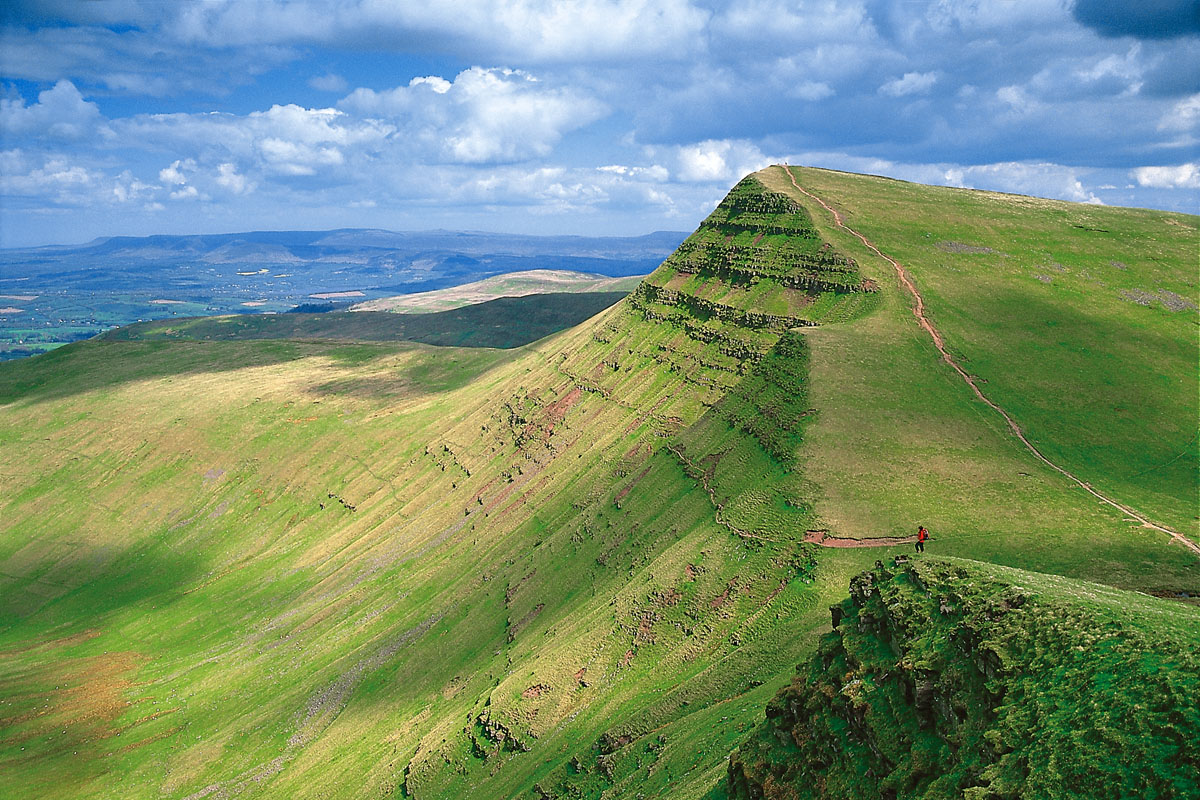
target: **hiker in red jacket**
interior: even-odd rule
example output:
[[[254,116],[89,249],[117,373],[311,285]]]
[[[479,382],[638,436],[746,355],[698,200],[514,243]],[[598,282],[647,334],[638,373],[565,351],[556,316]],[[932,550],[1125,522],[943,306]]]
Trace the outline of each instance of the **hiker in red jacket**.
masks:
[[[917,539],[915,546],[916,552],[923,553],[924,551],[924,543],[929,537],[927,530],[922,526],[918,526]]]

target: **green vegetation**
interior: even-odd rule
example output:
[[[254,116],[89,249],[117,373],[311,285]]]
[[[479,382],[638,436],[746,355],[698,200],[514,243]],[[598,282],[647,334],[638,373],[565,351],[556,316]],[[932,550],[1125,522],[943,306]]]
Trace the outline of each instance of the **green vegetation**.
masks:
[[[832,609],[835,626],[797,678],[769,703],[766,723],[736,752],[729,769],[729,795],[736,798],[762,798],[765,786],[775,798],[1069,798],[1179,798],[1200,796],[1200,712],[1194,700],[1200,693],[1200,629],[1193,609],[1089,583],[958,560],[899,561],[892,567],[877,567],[851,581],[851,598]]]
[[[138,326],[0,367],[0,795],[73,798],[140,797],[702,797],[724,785],[728,757],[761,720],[763,707],[814,649],[852,575],[911,546],[838,550],[813,546],[809,532],[844,538],[902,537],[926,523],[932,552],[1167,595],[1200,594],[1200,560],[1162,533],[1136,527],[1033,457],[942,361],[883,263],[773,168],[751,175],[637,292],[578,326],[529,343],[536,316],[564,299],[507,299],[444,316],[364,313],[235,317]],[[1016,296],[1041,291],[1016,272],[980,282],[957,280],[974,252],[902,251],[950,345],[1048,453],[1150,516],[1194,535],[1195,452],[1164,465],[1144,434],[1153,428],[1185,452],[1180,426],[1196,419],[1195,374],[1179,358],[1195,345],[1196,312],[1115,299],[1092,310],[1073,300],[1010,308],[1026,342],[999,341],[974,322],[1005,286]],[[920,241],[976,243],[1023,259],[1025,229],[1053,240],[1041,201],[985,195],[1003,229],[977,214],[975,194],[799,169],[796,177],[891,254],[890,227],[919,226]],[[1122,257],[1124,280],[1187,298],[1195,217],[1104,209],[1106,228],[1158,248],[1154,262]],[[1094,384],[1098,374],[1122,397],[1151,369],[1164,375],[1128,431]],[[1116,455],[1097,459],[1070,438],[1081,425],[1110,440]],[[1110,362],[1113,354],[1151,339],[1163,342],[1127,373]],[[1037,347],[1072,353],[1076,370],[1020,361]],[[1082,238],[1076,260],[1116,260],[1109,241]],[[1196,607],[1143,597],[1144,608],[1195,621]],[[1063,419],[1030,413],[1029,380]],[[1066,215],[1101,212],[1057,203]],[[433,347],[417,339],[488,347]],[[1134,476],[1153,465],[1159,481]]]

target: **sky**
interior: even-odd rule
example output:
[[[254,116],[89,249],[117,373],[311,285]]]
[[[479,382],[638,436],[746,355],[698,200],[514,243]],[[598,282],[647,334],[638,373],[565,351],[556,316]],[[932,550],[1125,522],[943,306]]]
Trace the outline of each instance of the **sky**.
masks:
[[[78,243],[105,236],[359,227],[615,235],[693,229],[742,175],[772,163],[814,165],[944,185],[990,189],[1077,201],[1200,212],[1200,3],[1190,0],[743,0],[726,4],[696,0],[82,0],[6,0],[0,12],[0,247]]]

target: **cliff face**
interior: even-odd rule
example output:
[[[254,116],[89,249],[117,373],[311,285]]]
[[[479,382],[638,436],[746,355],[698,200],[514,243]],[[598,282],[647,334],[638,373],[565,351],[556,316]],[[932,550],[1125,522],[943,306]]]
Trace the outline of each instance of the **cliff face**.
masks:
[[[1080,797],[1179,798],[1200,796],[1200,661],[1196,656],[1200,616],[1195,608],[1085,583],[956,560],[899,560],[855,577],[848,600],[832,608],[834,627],[812,659],[767,707],[767,720],[732,757],[728,777],[729,795],[738,798],[1028,798]]]

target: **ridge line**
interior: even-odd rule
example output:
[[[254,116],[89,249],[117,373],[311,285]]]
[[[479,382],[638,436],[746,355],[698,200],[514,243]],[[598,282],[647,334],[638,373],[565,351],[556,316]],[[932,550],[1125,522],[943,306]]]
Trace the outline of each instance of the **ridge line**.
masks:
[[[1200,556],[1200,546],[1185,536],[1170,528],[1153,522],[1134,510],[1104,495],[1066,469],[1051,461],[1030,441],[1015,420],[1000,406],[985,395],[974,378],[966,372],[947,350],[943,336],[926,316],[924,301],[907,271],[899,262],[885,254],[861,233],[846,224],[841,214],[823,200],[799,185],[788,164],[781,165],[796,189],[820,205],[831,214],[835,223],[860,240],[864,246],[893,266],[900,282],[915,301],[912,310],[920,327],[930,335],[943,360],[954,369],[980,400],[1002,416],[1010,430],[1037,459],[1067,478],[1104,503],[1131,517],[1145,527],[1165,533],[1194,553]]]

